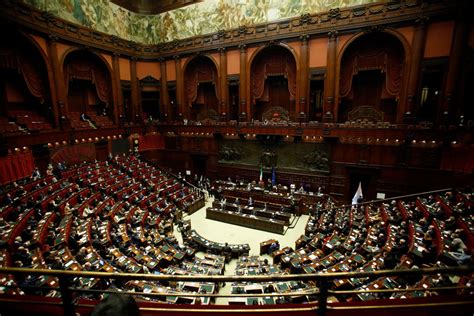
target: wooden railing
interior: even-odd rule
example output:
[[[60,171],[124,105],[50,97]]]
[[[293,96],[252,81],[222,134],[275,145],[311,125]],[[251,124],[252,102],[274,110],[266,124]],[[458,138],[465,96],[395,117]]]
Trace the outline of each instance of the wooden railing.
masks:
[[[29,275],[40,276],[50,276],[57,277],[60,285],[56,287],[29,287],[30,289],[43,290],[57,290],[61,295],[64,315],[74,315],[76,307],[73,298],[73,293],[81,293],[98,294],[115,292],[108,290],[97,290],[71,287],[69,281],[73,278],[91,278],[120,280],[124,281],[131,280],[145,280],[159,282],[171,282],[186,281],[219,283],[224,282],[252,282],[256,283],[274,281],[315,281],[318,287],[297,293],[297,295],[308,294],[317,296],[317,305],[309,304],[304,310],[317,310],[317,316],[325,315],[328,311],[337,309],[354,310],[364,307],[340,304],[333,306],[328,303],[328,296],[334,296],[346,294],[412,292],[416,291],[427,292],[453,290],[458,291],[457,301],[437,301],[436,306],[454,305],[474,307],[473,293],[474,287],[465,285],[445,287],[426,287],[403,289],[375,289],[353,290],[330,290],[330,284],[336,280],[355,278],[408,277],[418,277],[428,275],[445,274],[462,276],[474,274],[474,266],[461,266],[457,267],[412,269],[406,270],[383,270],[367,272],[328,273],[320,274],[300,274],[256,276],[245,276],[173,275],[166,275],[122,273],[88,272],[81,272],[61,270],[14,268],[0,268],[0,275],[11,275],[25,277]],[[280,293],[248,294],[235,294],[195,293],[173,292],[172,296],[185,297],[251,297],[294,296],[296,292]],[[133,291],[125,291],[119,293],[137,296],[143,296],[154,298],[171,295],[168,293],[150,293]],[[295,311],[291,305],[275,306],[274,310],[290,312]],[[377,305],[377,300],[372,300],[370,309],[381,309],[388,308],[386,304]],[[6,302],[12,303],[12,297],[6,298],[0,295],[0,306]],[[185,310],[190,312],[195,311],[203,312],[203,308],[197,309],[189,305]],[[393,303],[389,308],[406,308],[407,304],[397,304]],[[28,301],[22,300],[22,296],[17,296],[16,303],[28,304]],[[423,307],[424,303],[411,303],[412,307]],[[255,307],[247,312],[258,312],[259,308]],[[212,308],[213,313],[220,310]]]

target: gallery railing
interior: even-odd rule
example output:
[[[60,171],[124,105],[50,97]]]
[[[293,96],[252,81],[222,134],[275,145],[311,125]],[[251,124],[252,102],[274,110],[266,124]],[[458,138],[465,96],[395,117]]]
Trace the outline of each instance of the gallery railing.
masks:
[[[73,297],[73,293],[87,293],[92,294],[111,293],[115,291],[77,288],[71,286],[69,281],[73,278],[95,278],[109,280],[144,280],[160,282],[173,282],[186,281],[219,283],[226,282],[252,282],[256,283],[286,281],[314,281],[318,286],[304,291],[291,291],[286,293],[238,294],[230,294],[174,292],[155,293],[131,291],[121,291],[121,293],[136,296],[141,296],[153,298],[163,296],[224,298],[229,297],[282,297],[300,295],[315,295],[317,299],[317,304],[308,304],[307,307],[300,305],[293,307],[281,307],[277,305],[268,311],[280,312],[287,311],[317,311],[317,315],[324,315],[331,310],[345,310],[365,308],[367,306],[346,306],[342,305],[334,306],[328,305],[328,296],[368,293],[422,292],[433,291],[441,292],[451,290],[468,296],[460,295],[456,301],[439,301],[435,303],[411,304],[410,307],[442,306],[451,305],[463,306],[469,304],[473,304],[474,286],[461,285],[457,286],[429,287],[394,289],[335,290],[331,290],[331,281],[358,278],[407,277],[417,277],[440,274],[452,276],[464,276],[471,279],[474,272],[474,266],[467,266],[436,268],[429,268],[402,270],[385,270],[366,272],[329,273],[276,275],[240,276],[173,275],[91,272],[80,272],[65,270],[31,269],[19,268],[0,268],[0,275],[28,276],[26,275],[58,277],[59,286],[55,287],[21,287],[27,289],[48,291],[55,290],[61,294],[64,315],[74,315],[76,306]],[[407,306],[402,304],[382,305],[373,300],[370,309],[403,308]],[[183,309],[188,312],[198,311],[202,312],[203,308],[195,309],[190,305]],[[164,310],[158,304],[156,309],[148,306],[145,310]],[[18,303],[29,304],[18,296]],[[4,286],[4,288],[12,287],[17,289],[18,286]],[[0,296],[0,303],[6,300]],[[11,304],[11,296],[7,299]],[[219,311],[213,308],[213,312]],[[246,309],[247,312],[252,310]]]

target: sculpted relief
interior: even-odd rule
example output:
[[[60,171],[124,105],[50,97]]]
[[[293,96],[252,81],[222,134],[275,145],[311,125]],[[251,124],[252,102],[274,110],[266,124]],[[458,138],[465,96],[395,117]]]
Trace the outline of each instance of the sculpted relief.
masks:
[[[230,146],[222,146],[221,150],[219,152],[219,161],[224,162],[235,162],[240,160],[242,156],[242,152],[241,148]]]
[[[237,140],[221,140],[219,147],[219,163],[238,165],[256,168],[261,167],[268,170],[274,167],[278,170],[313,172],[329,172],[330,168],[330,154],[329,145],[325,144],[297,143],[289,142],[276,142],[271,145],[259,141]]]

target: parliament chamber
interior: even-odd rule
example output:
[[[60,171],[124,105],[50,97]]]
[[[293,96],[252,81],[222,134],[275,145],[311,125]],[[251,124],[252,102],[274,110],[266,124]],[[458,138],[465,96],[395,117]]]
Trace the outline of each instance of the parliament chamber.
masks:
[[[86,0],[64,1],[9,0],[0,2],[0,235],[0,315],[235,315],[361,315],[432,315],[440,313],[471,316],[474,309],[474,130],[474,26],[469,16],[472,6],[469,0],[441,1],[410,0],[394,1],[359,0],[337,1],[186,0],[174,1]]]

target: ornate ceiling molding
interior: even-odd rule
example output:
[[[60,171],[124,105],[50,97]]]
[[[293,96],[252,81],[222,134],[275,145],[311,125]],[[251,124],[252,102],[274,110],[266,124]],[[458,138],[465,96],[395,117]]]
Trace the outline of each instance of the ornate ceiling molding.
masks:
[[[183,55],[193,54],[199,51],[206,51],[215,50],[220,47],[237,47],[242,44],[257,45],[262,42],[288,40],[294,39],[298,41],[300,36],[307,35],[314,37],[318,35],[327,36],[328,32],[333,31],[340,33],[357,31],[375,26],[382,27],[401,25],[408,23],[414,23],[421,15],[431,20],[453,18],[459,9],[459,1],[439,2],[427,4],[420,1],[406,1],[399,3],[377,3],[342,9],[333,9],[327,12],[310,15],[306,14],[290,19],[252,26],[241,26],[236,29],[224,30],[214,33],[156,45],[144,45],[131,41],[126,40],[65,21],[46,12],[42,12],[22,3],[15,1],[1,1],[0,6],[0,16],[13,25],[19,25],[41,34],[52,34],[63,40],[82,45],[87,45],[94,48],[111,52],[117,52],[124,56],[136,56],[142,59],[155,59],[159,57],[170,59],[176,54]]]

